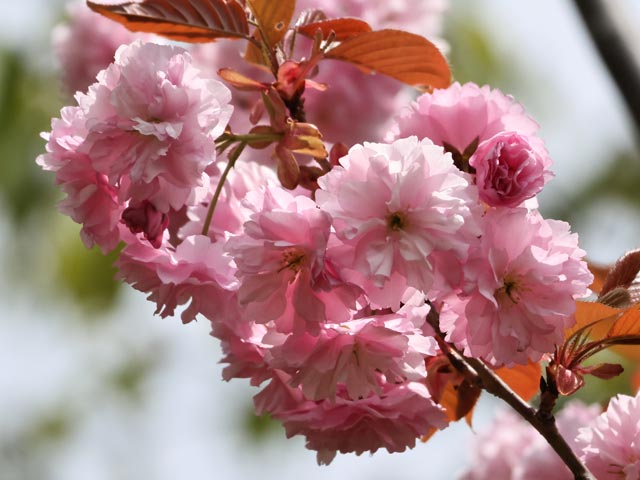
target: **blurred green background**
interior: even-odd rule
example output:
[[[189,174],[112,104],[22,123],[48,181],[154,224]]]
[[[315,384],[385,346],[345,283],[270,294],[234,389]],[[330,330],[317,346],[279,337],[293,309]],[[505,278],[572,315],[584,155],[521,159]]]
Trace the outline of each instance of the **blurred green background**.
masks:
[[[62,1],[26,0],[10,3],[0,37],[0,412],[0,479],[113,479],[298,478],[302,471],[310,478],[451,478],[467,457],[460,445],[472,440],[472,432],[462,424],[438,434],[430,443],[403,455],[377,454],[371,457],[339,456],[330,467],[316,468],[314,454],[304,449],[302,439],[285,441],[281,427],[252,415],[251,388],[237,381],[226,385],[220,380],[219,347],[209,336],[205,320],[183,327],[178,320],[153,318],[153,308],[141,295],[112,281],[114,257],[83,249],[76,225],[58,213],[54,205],[62,197],[53,184],[53,176],[37,168],[33,160],[45,148],[39,132],[50,130],[50,120],[69,99],[63,94],[49,44],[49,31],[63,15]],[[540,1],[453,1],[446,17],[446,38],[451,45],[450,56],[456,80],[490,84],[514,95],[541,124],[541,133],[555,162],[556,178],[541,196],[541,209],[546,217],[569,220],[591,259],[606,264],[640,243],[640,163],[635,136],[620,98],[594,52],[570,2]],[[581,397],[603,403],[613,391],[629,391],[629,378],[636,366],[628,363],[626,374],[611,382],[590,380]],[[497,403],[484,398],[475,417],[478,428],[490,421]],[[628,1],[616,4],[636,26],[640,20],[638,5]]]

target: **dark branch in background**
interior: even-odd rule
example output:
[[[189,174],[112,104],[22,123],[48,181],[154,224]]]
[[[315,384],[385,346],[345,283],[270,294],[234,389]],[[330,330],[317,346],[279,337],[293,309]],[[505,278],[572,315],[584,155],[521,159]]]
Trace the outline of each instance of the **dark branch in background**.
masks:
[[[634,54],[629,41],[625,38],[612,14],[611,9],[620,7],[617,2],[608,2],[604,0],[573,0],[602,59],[616,83],[634,121],[636,130],[636,138],[640,139],[640,66],[638,58]]]

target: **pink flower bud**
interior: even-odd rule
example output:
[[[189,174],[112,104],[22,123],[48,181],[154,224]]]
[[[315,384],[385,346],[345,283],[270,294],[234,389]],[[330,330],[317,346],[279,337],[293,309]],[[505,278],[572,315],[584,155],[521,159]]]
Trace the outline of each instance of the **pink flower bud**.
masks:
[[[541,141],[534,137],[520,135],[514,132],[504,132],[496,135],[482,143],[470,160],[470,165],[476,169],[476,182],[481,200],[492,206],[516,207],[525,200],[534,197],[552,176],[550,171],[551,161]]]
[[[122,222],[130,229],[132,233],[144,233],[144,237],[156,248],[161,247],[163,234],[169,223],[169,218],[167,214],[159,212],[149,201],[145,200],[139,204],[126,208],[122,215]]]

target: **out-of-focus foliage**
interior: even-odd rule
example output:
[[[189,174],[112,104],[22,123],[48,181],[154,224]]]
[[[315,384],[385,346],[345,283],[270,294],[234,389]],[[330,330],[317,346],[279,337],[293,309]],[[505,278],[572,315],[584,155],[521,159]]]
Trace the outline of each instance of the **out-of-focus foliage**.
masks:
[[[549,214],[555,218],[561,218],[571,220],[585,211],[590,205],[603,198],[615,197],[637,208],[640,204],[640,159],[635,152],[612,152],[611,159],[602,159],[610,162],[604,169],[600,166],[592,165],[583,167],[602,170],[601,174],[594,177],[592,181],[574,195],[563,202],[555,205],[549,210]],[[636,246],[640,246],[640,240]]]
[[[52,202],[55,197],[51,180],[34,162],[35,157],[42,151],[43,144],[39,139],[39,133],[50,128],[50,120],[59,108],[60,100],[56,89],[57,81],[52,75],[34,71],[28,67],[27,62],[17,51],[0,51],[0,155],[1,159],[0,164],[0,194],[9,214],[16,223],[24,221],[31,212]]]

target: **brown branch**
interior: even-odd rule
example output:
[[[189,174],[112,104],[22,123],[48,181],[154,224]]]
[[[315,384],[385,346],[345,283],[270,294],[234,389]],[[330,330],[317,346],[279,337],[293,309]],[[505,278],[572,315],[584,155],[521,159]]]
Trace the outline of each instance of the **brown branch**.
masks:
[[[467,378],[475,377],[475,383],[488,392],[504,401],[540,433],[572,472],[576,480],[594,480],[594,478],[578,458],[557,429],[554,417],[550,415],[540,415],[516,393],[481,360],[465,357],[452,345],[444,342],[444,335],[439,326],[439,316],[431,304],[431,309],[427,317],[427,321],[434,329],[439,344],[453,365]]]
[[[574,0],[575,5],[580,14],[603,61],[616,84],[628,108],[636,127],[636,135],[640,134],[640,65],[636,56],[628,41],[621,32],[612,13],[611,8],[620,8],[616,2],[607,2],[603,0]]]
[[[504,401],[516,411],[541,434],[572,472],[576,480],[593,480],[594,478],[578,458],[558,430],[553,416],[546,417],[537,415],[535,410],[525,402],[489,368],[481,360],[468,358],[466,360],[477,373],[481,380],[483,388],[488,392]]]

